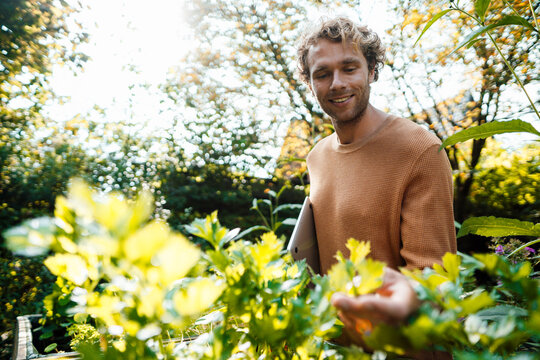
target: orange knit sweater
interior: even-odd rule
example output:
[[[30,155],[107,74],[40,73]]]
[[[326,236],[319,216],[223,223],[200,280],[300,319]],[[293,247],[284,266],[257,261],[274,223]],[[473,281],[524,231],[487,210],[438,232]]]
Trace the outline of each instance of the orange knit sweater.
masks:
[[[321,140],[308,155],[307,162],[310,179],[310,199],[312,203],[320,256],[321,271],[324,275],[335,261],[334,255],[339,250],[346,256],[350,255],[345,245],[348,238],[371,242],[371,258],[382,261],[391,267],[423,268],[440,262],[446,252],[456,253],[456,242],[452,204],[453,196],[451,169],[445,151],[438,151],[441,142],[435,135],[409,120],[389,116],[375,132],[355,143],[341,145],[335,133]]]

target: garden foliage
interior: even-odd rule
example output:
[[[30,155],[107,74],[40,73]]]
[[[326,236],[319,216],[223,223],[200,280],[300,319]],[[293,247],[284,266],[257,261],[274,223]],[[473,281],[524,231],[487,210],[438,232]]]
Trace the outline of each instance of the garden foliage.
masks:
[[[67,196],[57,198],[55,217],[33,219],[5,233],[10,248],[20,255],[41,255],[49,253],[44,265],[56,276],[58,285],[48,299],[53,303],[66,306],[59,313],[55,307],[48,309],[45,322],[52,320],[65,324],[92,324],[100,334],[102,341],[93,345],[77,344],[77,349],[89,358],[97,358],[99,352],[105,352],[107,358],[163,358],[222,359],[236,358],[319,359],[368,358],[406,354],[410,350],[427,349],[448,350],[463,358],[478,352],[485,352],[485,359],[511,358],[520,349],[520,358],[533,360],[540,338],[540,288],[538,280],[531,277],[532,267],[529,262],[514,264],[497,254],[469,256],[446,254],[442,264],[420,272],[405,272],[418,283],[416,291],[425,304],[402,327],[376,326],[365,338],[367,344],[376,351],[373,356],[358,348],[340,347],[330,341],[341,333],[341,324],[329,300],[335,291],[358,295],[374,292],[382,283],[384,264],[368,258],[369,244],[349,239],[350,259],[338,254],[338,261],[326,276],[312,275],[304,262],[294,263],[289,254],[283,252],[284,241],[271,232],[264,234],[256,243],[235,239],[238,233],[221,226],[215,213],[186,227],[192,234],[210,244],[204,252],[159,220],[151,220],[152,199],[143,192],[133,202],[113,193],[106,195],[92,190],[83,183],[74,181]],[[198,333],[196,340],[181,341],[182,335]],[[488,280],[484,284],[476,282],[480,273]]]

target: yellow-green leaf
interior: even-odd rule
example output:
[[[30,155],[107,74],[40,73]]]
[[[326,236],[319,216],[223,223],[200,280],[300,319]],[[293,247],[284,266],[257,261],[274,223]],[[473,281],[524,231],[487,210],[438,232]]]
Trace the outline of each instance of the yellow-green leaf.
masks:
[[[494,301],[487,292],[481,292],[480,294],[471,296],[466,298],[460,304],[461,310],[458,316],[464,316],[475,313],[480,310],[484,308],[489,307],[494,305]]]
[[[226,286],[225,283],[207,278],[202,278],[189,283],[186,288],[181,289],[174,295],[173,299],[176,311],[182,316],[189,317],[197,315],[208,309],[219,297],[222,293]]]
[[[86,263],[80,256],[72,254],[57,254],[48,258],[44,262],[45,266],[56,276],[60,276],[79,286],[83,284],[88,278],[88,272]]]
[[[350,251],[350,259],[355,266],[365,259],[370,252],[370,242],[360,242],[352,238],[347,240],[346,246]]]

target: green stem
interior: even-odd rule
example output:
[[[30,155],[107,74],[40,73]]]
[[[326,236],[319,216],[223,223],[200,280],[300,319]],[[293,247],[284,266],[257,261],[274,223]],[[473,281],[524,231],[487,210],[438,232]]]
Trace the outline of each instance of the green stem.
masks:
[[[271,229],[271,228],[267,220],[266,219],[266,218],[259,209],[257,205],[257,207],[255,209],[263,221],[264,225],[268,228]]]
[[[538,27],[538,23],[535,12],[534,13],[534,8],[533,8],[531,0],[529,0],[529,4],[534,21],[534,26],[537,30],[538,31],[539,31]]]
[[[496,42],[491,35],[490,31],[486,31],[486,32],[497,51],[505,64],[509,69],[512,73],[521,88],[525,94],[531,105],[539,120],[540,118],[540,114],[533,101],[530,97],[523,84],[513,68],[506,59]],[[475,21],[482,27],[482,22],[478,18],[459,8],[456,8],[456,10],[469,17]]]
[[[519,247],[509,254],[508,257],[509,257],[520,251],[525,248],[540,242],[540,238],[539,238],[535,240],[534,240],[523,245]]]
[[[502,52],[495,41],[491,35],[489,31],[488,31],[486,32],[492,42],[494,46],[506,65],[510,70],[514,76],[519,85],[525,94],[537,116],[539,120],[540,118],[540,114],[535,105],[533,101],[530,97],[523,84],[516,73],[515,72],[514,68],[510,65],[502,53]]]
[[[521,17],[519,13],[515,10],[507,0],[503,0],[504,4],[509,8],[519,17]]]

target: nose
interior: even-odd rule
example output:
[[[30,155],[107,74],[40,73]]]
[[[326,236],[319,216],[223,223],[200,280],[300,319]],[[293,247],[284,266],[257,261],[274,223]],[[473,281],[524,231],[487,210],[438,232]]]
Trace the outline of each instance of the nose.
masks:
[[[345,84],[344,79],[342,75],[339,71],[335,71],[332,78],[332,82],[330,88],[332,90],[340,89],[345,87]]]

